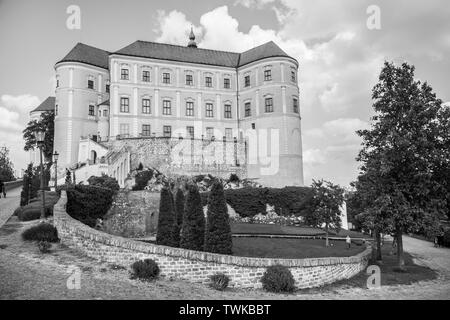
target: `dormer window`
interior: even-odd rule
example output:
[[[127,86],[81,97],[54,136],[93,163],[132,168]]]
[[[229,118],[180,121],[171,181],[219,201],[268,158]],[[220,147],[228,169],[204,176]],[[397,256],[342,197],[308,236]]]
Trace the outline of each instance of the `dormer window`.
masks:
[[[121,80],[129,80],[129,69],[123,68],[121,70]]]

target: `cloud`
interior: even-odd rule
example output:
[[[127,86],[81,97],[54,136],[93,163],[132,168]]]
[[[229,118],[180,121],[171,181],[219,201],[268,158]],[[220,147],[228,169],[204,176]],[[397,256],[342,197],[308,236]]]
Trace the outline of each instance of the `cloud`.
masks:
[[[155,41],[166,43],[181,45],[187,45],[189,35],[191,26],[192,26],[197,39],[201,36],[202,29],[199,27],[195,27],[192,22],[188,21],[185,14],[176,10],[167,13],[163,10],[158,10],[157,17],[157,28],[154,30],[160,34]]]
[[[369,124],[366,122],[356,118],[347,118],[343,119],[342,118],[338,119],[325,122],[321,127],[317,128],[310,129],[305,131],[305,135],[309,137],[315,138],[326,139],[330,145],[336,145],[352,143],[356,142],[361,140],[356,133],[357,130],[365,129],[369,128]]]
[[[12,109],[19,112],[25,113],[30,111],[40,103],[40,101],[38,97],[28,94],[21,95],[15,96],[5,94],[1,96],[1,105],[9,109]]]
[[[20,116],[18,112],[11,111],[3,107],[0,107],[0,130],[3,131],[15,130],[15,131],[23,129],[21,125],[19,125],[18,121]]]
[[[315,166],[323,164],[327,163],[326,162],[326,153],[319,149],[307,149],[309,150],[304,150],[303,155],[303,162],[305,166]]]

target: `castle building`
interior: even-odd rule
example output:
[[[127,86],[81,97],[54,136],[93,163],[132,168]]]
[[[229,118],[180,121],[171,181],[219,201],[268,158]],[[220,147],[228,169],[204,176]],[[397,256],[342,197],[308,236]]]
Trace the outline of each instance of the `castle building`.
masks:
[[[288,55],[272,41],[240,53],[203,49],[197,47],[192,29],[188,44],[184,46],[142,41],[137,41],[115,52],[108,52],[94,47],[79,43],[61,60],[56,63],[55,124],[55,136],[54,147],[59,153],[59,168],[70,167],[76,163],[87,161],[91,164],[99,162],[102,157],[111,155],[111,149],[115,142],[140,139],[163,138],[169,139],[188,138],[199,140],[218,140],[226,142],[246,141],[246,178],[256,178],[263,185],[280,187],[292,185],[303,185],[301,122],[299,106],[298,61]],[[109,167],[109,173],[116,176],[120,173],[119,183],[123,185],[125,176],[132,168],[129,155],[117,169]],[[272,165],[268,159],[275,161],[276,170],[266,174],[263,169]],[[102,172],[107,171],[105,163]]]

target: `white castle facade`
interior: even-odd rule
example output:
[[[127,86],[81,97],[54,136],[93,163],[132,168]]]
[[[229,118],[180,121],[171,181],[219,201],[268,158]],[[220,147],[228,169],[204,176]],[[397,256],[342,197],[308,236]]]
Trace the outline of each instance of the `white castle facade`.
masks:
[[[116,142],[135,141],[139,139],[172,139],[213,140],[227,142],[246,141],[245,154],[246,178],[254,178],[264,185],[278,187],[303,185],[302,145],[298,79],[298,62],[283,51],[275,43],[270,42],[241,53],[220,51],[197,48],[192,30],[188,46],[180,46],[151,42],[137,41],[115,52],[109,52],[79,43],[61,60],[55,66],[57,86],[54,99],[55,121],[54,149],[60,154],[58,162],[60,179],[64,179],[64,169],[72,167],[77,163],[84,162],[91,166],[80,171],[79,177],[104,172],[116,177],[123,186],[128,173],[133,169],[132,158],[133,151],[125,148],[123,157],[117,156],[120,150],[112,150]],[[110,160],[113,151],[115,164]],[[107,161],[99,161],[106,156]]]

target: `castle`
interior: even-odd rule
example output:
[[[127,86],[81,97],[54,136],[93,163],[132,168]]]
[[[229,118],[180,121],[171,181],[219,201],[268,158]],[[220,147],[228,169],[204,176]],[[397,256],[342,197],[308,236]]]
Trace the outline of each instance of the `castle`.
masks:
[[[128,174],[139,162],[151,166],[161,167],[168,172],[203,173],[224,173],[237,172],[241,177],[254,178],[263,185],[278,187],[303,185],[302,145],[298,79],[298,61],[288,55],[272,41],[240,53],[203,49],[197,47],[194,34],[191,29],[188,45],[184,46],[142,41],[137,41],[115,52],[108,52],[94,47],[79,43],[61,60],[55,64],[56,80],[55,99],[49,98],[30,114],[34,116],[46,108],[55,110],[55,132],[54,149],[60,154],[58,162],[58,179],[64,179],[64,170],[82,162],[84,166],[76,166],[77,177],[80,181],[93,174],[107,173],[117,178],[120,185],[124,185]],[[226,166],[215,161],[205,165],[204,156],[212,149],[220,152]],[[190,155],[191,159],[202,159],[198,162],[174,161],[186,150],[201,148],[201,157],[196,150]],[[185,143],[182,152],[177,145],[177,141]]]

